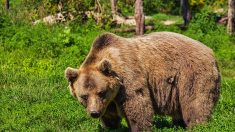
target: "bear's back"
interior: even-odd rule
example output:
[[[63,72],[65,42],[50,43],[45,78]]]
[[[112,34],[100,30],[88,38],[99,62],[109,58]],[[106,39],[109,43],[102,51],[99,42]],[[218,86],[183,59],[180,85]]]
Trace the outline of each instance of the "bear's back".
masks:
[[[156,33],[151,33],[147,35],[142,36],[133,38],[128,38],[126,39],[130,41],[129,42],[136,44],[142,47],[142,48],[149,47],[153,48],[157,48],[161,50],[165,50],[164,49],[168,50],[172,49],[177,50],[178,53],[185,54],[189,54],[195,52],[196,52],[199,54],[213,54],[212,50],[205,45],[198,41],[190,38],[186,36],[177,33],[169,32],[154,32]]]
[[[154,65],[158,65],[160,63],[169,63],[166,65],[170,65],[178,63],[181,64],[191,63],[192,60],[195,64],[195,65],[200,64],[211,62],[214,62],[214,58],[213,51],[205,45],[198,41],[192,39],[188,37],[177,33],[167,32],[155,32],[157,33],[153,33],[146,35],[138,37],[130,38],[125,38],[127,42],[123,42],[119,44],[120,45],[116,47],[122,49],[124,56],[126,53],[128,57],[140,58],[141,61],[147,61],[144,63],[149,63]],[[155,64],[151,61],[156,61],[156,63]]]
[[[214,63],[215,59],[212,50],[200,42],[179,34],[170,32],[158,32],[152,33],[147,35],[129,38],[121,37],[111,33],[106,33],[99,36],[94,42],[89,54],[83,64],[92,65],[98,62],[104,58],[108,58],[115,63],[115,67],[122,67],[124,66],[132,68],[138,68],[143,69],[141,68],[152,70],[156,70],[160,68],[163,70],[168,68],[179,69],[179,67],[190,65],[195,68],[201,67],[205,63],[210,63],[208,62]]]

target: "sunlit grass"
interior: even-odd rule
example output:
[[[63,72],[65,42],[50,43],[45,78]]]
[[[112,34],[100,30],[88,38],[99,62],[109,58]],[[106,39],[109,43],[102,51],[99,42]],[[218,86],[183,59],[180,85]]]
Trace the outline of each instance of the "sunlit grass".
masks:
[[[87,115],[84,108],[71,96],[67,87],[69,85],[64,78],[64,71],[67,66],[78,67],[84,59],[88,52],[91,44],[97,35],[104,31],[98,27],[90,24],[77,27],[73,25],[66,28],[63,26],[58,26],[48,27],[44,25],[40,25],[33,27],[29,25],[21,26],[11,26],[12,30],[1,29],[2,34],[0,37],[0,131],[110,131],[101,129],[98,120],[92,119]],[[218,60],[222,75],[222,86],[220,99],[215,109],[211,119],[207,124],[200,125],[191,130],[196,131],[235,131],[235,94],[235,71],[234,67],[235,57],[234,50],[235,52],[234,42],[226,34],[225,27],[220,27],[216,30],[212,32],[196,34],[196,29],[190,28],[186,31],[181,31],[176,25],[164,26],[159,22],[163,20],[176,20],[177,24],[182,22],[179,16],[174,17],[161,14],[153,15],[154,23],[158,28],[154,31],[172,31],[181,33],[193,38],[201,41],[213,49]],[[184,131],[183,128],[173,126],[170,118],[156,116],[155,121],[154,131]],[[122,122],[123,126],[117,131],[128,131],[127,124],[124,119]],[[196,23],[192,23],[192,27],[196,27]],[[133,37],[133,34],[128,35]],[[120,34],[127,36],[126,34]]]

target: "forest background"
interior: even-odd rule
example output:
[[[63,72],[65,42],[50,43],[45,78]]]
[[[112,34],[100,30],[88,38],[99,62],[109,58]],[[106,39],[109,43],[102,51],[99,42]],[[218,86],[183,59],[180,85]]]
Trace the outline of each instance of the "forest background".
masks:
[[[131,30],[136,25],[123,23],[117,24],[112,17],[110,0],[10,0],[8,8],[5,2],[9,0],[1,0],[0,7],[0,131],[109,131],[101,128],[98,120],[92,119],[87,115],[84,109],[70,94],[68,88],[68,84],[64,77],[64,70],[69,66],[78,68],[86,56],[95,37],[104,32],[112,32],[125,37],[130,37],[135,35],[135,31]],[[192,18],[186,29],[179,28],[183,22],[180,5],[180,0],[144,0],[143,5],[144,14],[150,19],[146,19],[145,24],[154,28],[146,29],[145,34],[158,31],[168,31],[180,33],[197,40],[212,48],[218,61],[222,76],[221,93],[220,99],[209,122],[195,127],[191,131],[235,131],[235,39],[235,35],[227,33],[228,0],[189,0]],[[166,117],[156,116],[153,131],[184,131],[183,128],[173,126],[170,117]],[[134,14],[134,0],[119,0],[117,3],[118,7],[117,11],[119,16],[126,19],[131,19]],[[128,130],[125,120],[122,120],[122,128],[116,131],[124,131]]]

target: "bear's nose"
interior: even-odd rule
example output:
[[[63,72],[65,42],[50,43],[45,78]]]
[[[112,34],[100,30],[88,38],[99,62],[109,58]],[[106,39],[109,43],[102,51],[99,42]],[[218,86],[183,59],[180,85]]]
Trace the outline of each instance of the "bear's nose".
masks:
[[[96,111],[91,111],[90,115],[92,116],[90,117],[97,118],[100,116],[100,113]]]

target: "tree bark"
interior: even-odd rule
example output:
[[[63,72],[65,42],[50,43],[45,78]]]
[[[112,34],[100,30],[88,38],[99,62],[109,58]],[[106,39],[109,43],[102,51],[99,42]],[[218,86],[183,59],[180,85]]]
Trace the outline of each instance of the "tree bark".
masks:
[[[227,30],[230,35],[234,33],[235,31],[235,0],[228,0],[228,9],[229,7],[228,12],[228,19]]]
[[[112,14],[113,20],[116,20],[117,10],[117,0],[111,0],[111,4]]]
[[[143,10],[143,0],[136,0],[135,3],[135,13],[136,29],[136,35],[143,35],[144,33],[145,22],[145,18]]]
[[[10,4],[9,1],[11,0],[5,0],[5,8],[8,10],[10,8]]]
[[[185,27],[187,26],[191,18],[191,14],[188,0],[181,0],[181,13],[183,17],[184,22],[182,26]]]

